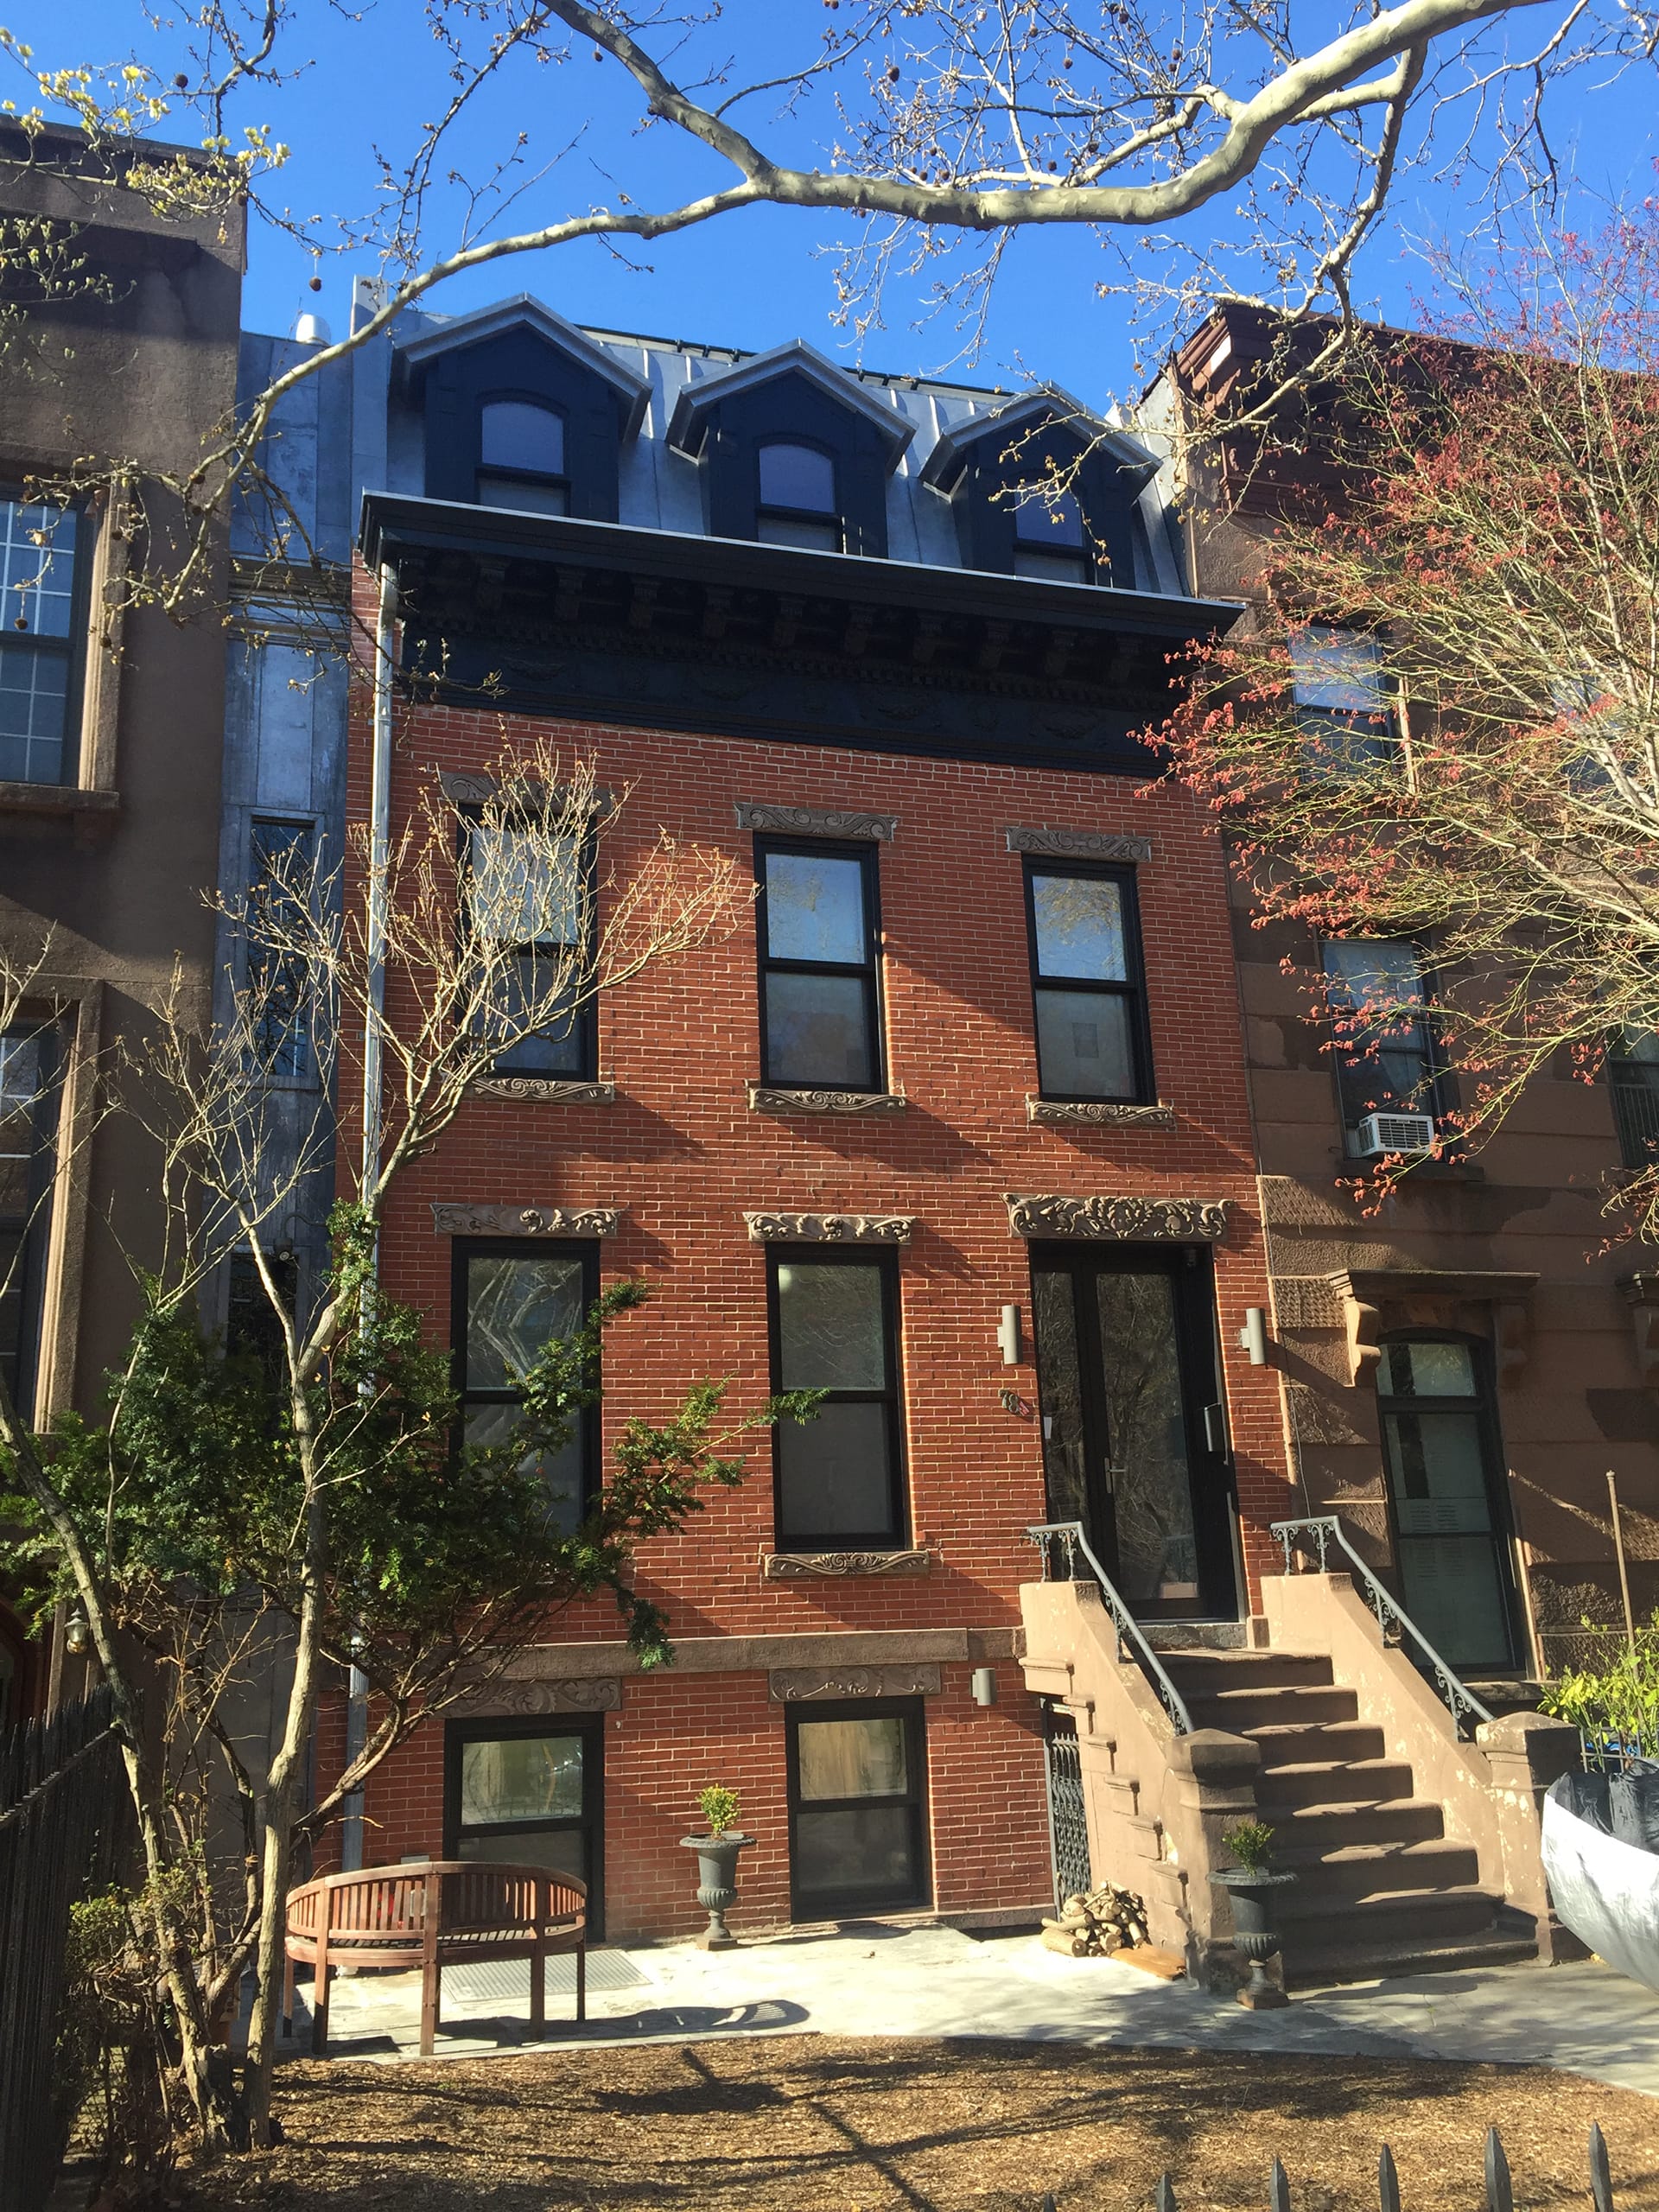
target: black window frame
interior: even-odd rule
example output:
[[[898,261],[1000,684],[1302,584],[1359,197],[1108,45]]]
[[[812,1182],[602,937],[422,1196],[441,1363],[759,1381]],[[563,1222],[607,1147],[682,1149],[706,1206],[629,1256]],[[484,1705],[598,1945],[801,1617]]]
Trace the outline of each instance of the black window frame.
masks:
[[[22,1215],[0,1217],[0,1231],[17,1236],[16,1294],[18,1301],[17,1348],[10,1380],[14,1407],[25,1421],[35,1418],[45,1310],[45,1290],[54,1220],[59,1129],[63,1107],[67,1043],[60,1023],[50,1020],[17,1020],[0,1033],[9,1039],[40,1042],[40,1073],[30,1117],[31,1143],[25,1178]]]
[[[0,608],[0,644],[48,652],[62,660],[65,670],[64,721],[59,776],[54,779],[8,779],[31,789],[81,788],[84,695],[91,607],[91,577],[93,563],[95,518],[86,502],[70,501],[65,511],[73,514],[76,541],[72,553],[68,635],[61,639],[15,630],[15,609]],[[51,506],[57,503],[30,497],[18,480],[0,474],[0,499],[26,507]]]
[[[1457,1330],[1407,1326],[1382,1332],[1373,1383],[1389,1541],[1402,1604],[1408,1604],[1402,1544],[1440,1541],[1437,1536],[1402,1534],[1386,1432],[1386,1417],[1424,1410],[1472,1413],[1475,1416],[1491,1523],[1490,1534],[1508,1656],[1459,1663],[1503,1673],[1516,1667],[1521,1649],[1518,1594],[1513,1563],[1513,1524],[1508,1486],[1507,1461],[1499,1422],[1496,1369],[1488,1339]],[[1472,1396],[1401,1397],[1384,1389],[1389,1348],[1398,1344],[1453,1343],[1468,1350],[1476,1388]]]
[[[1050,1103],[1155,1103],[1147,992],[1136,874],[1134,867],[1028,855],[1024,861],[1023,880],[1033,1014],[1033,1046],[1037,1063],[1039,1098]],[[1094,996],[1114,995],[1130,1001],[1129,1033],[1135,1087],[1128,1095],[1050,1090],[1044,1075],[1036,1006],[1039,990]],[[1033,885],[1039,875],[1115,882],[1120,888],[1128,978],[1122,982],[1044,976],[1041,969]]]
[[[1293,711],[1301,733],[1304,770],[1321,778],[1356,778],[1377,769],[1396,776],[1404,766],[1402,695],[1384,658],[1384,641],[1373,632],[1313,616],[1298,626],[1294,636],[1317,630],[1374,647],[1377,654],[1376,678],[1379,705],[1374,709],[1340,709],[1305,702],[1297,695],[1302,685],[1296,675],[1292,644],[1291,691]]]
[[[1634,1031],[1624,1030],[1611,1034],[1605,1058],[1606,1079],[1616,1137],[1624,1169],[1637,1173],[1651,1166],[1659,1154],[1659,1058],[1643,1058],[1628,1048]]]
[[[511,1389],[469,1389],[467,1383],[467,1336],[469,1315],[468,1262],[472,1257],[544,1257],[553,1254],[575,1257],[582,1263],[581,1313],[585,1319],[600,1295],[601,1256],[597,1243],[587,1238],[499,1237],[457,1237],[452,1241],[450,1332],[453,1381],[458,1406],[454,1444],[458,1450],[464,1439],[467,1411],[473,1407],[520,1403],[521,1394]],[[579,1522],[591,1510],[601,1485],[601,1427],[599,1406],[582,1408],[577,1415],[577,1439],[582,1475]]]
[[[1433,1016],[1437,1002],[1436,972],[1422,944],[1411,938],[1342,938],[1321,936],[1318,944],[1327,1020],[1331,1028],[1332,1074],[1346,1154],[1361,1122],[1371,1114],[1421,1114],[1433,1118],[1443,1156],[1448,1149],[1448,1133],[1444,1125],[1450,1108],[1449,1071],[1437,1036]],[[1347,943],[1404,946],[1411,952],[1422,995],[1421,1017],[1426,1077],[1421,1098],[1413,1103],[1360,1103],[1357,1093],[1360,1065],[1380,1058],[1378,1045],[1372,1040],[1357,1048],[1345,1047],[1337,1024],[1330,991],[1333,977],[1325,958],[1328,945]]]
[[[1033,579],[1095,586],[1102,582],[1100,555],[1083,501],[1074,486],[1045,486],[1039,482],[1017,487],[1013,499],[1012,559],[1014,574]],[[1056,495],[1068,497],[1077,513],[1079,534],[1077,544],[1061,539],[1052,524],[1040,524],[1029,531],[1021,526],[1023,518],[1033,512],[1052,507]],[[1062,576],[1054,572],[1063,561],[1074,558],[1081,574]],[[1022,568],[1020,556],[1028,552],[1050,565]],[[1103,581],[1110,582],[1109,568]]]
[[[577,1042],[576,1067],[504,1066],[499,1060],[492,1062],[492,1073],[505,1079],[590,1084],[598,1078],[597,994],[589,994],[575,1014],[569,1033]],[[458,809],[460,831],[457,859],[461,911],[458,922],[464,938],[473,931],[473,833],[480,827],[511,830],[515,825],[505,810],[500,821],[485,822],[486,807],[470,804]],[[558,944],[557,951],[579,950],[590,961],[596,944],[598,928],[597,842],[590,830],[583,832],[580,863],[585,940],[577,947]],[[531,958],[554,941],[532,940],[511,947],[516,959]],[[512,1049],[516,1054],[526,1052],[531,1040],[527,1039]]]
[[[302,976],[293,988],[293,1017],[289,1026],[291,1040],[267,1053],[260,1039],[255,1039],[255,1052],[264,1080],[276,1089],[316,1089],[320,1079],[315,1030],[315,998]],[[320,824],[315,816],[257,810],[249,817],[245,877],[249,908],[254,905],[262,879],[259,869],[259,834],[263,829],[302,832],[307,842],[307,879],[314,883]],[[255,946],[250,938],[244,938],[243,979],[250,991],[256,987]],[[274,1062],[285,1056],[292,1064],[278,1067]],[[291,895],[291,886],[284,885],[283,888]]]
[[[887,1092],[879,858],[875,845],[868,842],[760,834],[754,837],[753,862],[757,884],[756,914],[757,981],[761,1084],[768,1088],[803,1091],[836,1090],[880,1096]],[[772,1073],[766,988],[768,975],[772,972],[852,976],[866,981],[866,1030],[872,1081],[858,1085],[842,1079],[787,1077]],[[772,853],[856,861],[861,871],[868,961],[859,964],[775,958],[770,953],[766,861]]]
[[[499,510],[495,501],[485,499],[480,488],[485,477],[563,492],[565,515],[572,512],[572,486],[569,469],[570,428],[567,410],[553,403],[544,393],[505,389],[489,391],[480,396],[477,404],[477,442],[478,458],[474,475],[474,496],[477,505],[505,512],[521,512],[518,510]],[[557,474],[509,465],[493,464],[484,459],[484,416],[490,407],[499,404],[515,404],[533,408],[554,416],[559,422],[565,468]],[[522,512],[546,512],[538,509]]]
[[[788,541],[767,540],[761,537],[761,525],[772,517],[787,522],[833,524],[837,543],[832,547],[795,549],[845,553],[848,534],[839,458],[831,447],[810,436],[782,432],[765,435],[756,442],[753,450],[753,505],[756,542],[788,544]],[[834,505],[828,509],[804,508],[766,502],[761,494],[762,455],[769,449],[779,447],[796,448],[817,454],[830,464]]]
[[[461,1859],[462,1840],[468,1832],[460,1817],[462,1748],[468,1742],[508,1740],[557,1735],[582,1738],[582,1812],[573,1819],[546,1819],[484,1824],[476,1833],[531,1835],[582,1831],[586,1840],[588,1941],[604,1939],[604,1715],[552,1713],[525,1718],[486,1715],[445,1720],[442,1856],[448,1860]]]
[[[929,1827],[929,1780],[925,1701],[921,1697],[804,1701],[785,1709],[786,1791],[791,1921],[811,1922],[930,1908],[933,1894]],[[910,1812],[916,1883],[913,1891],[902,1897],[873,1900],[868,1891],[802,1893],[797,1877],[798,1821],[805,1815],[885,1804],[903,1804]],[[908,1789],[902,1796],[802,1801],[799,1789],[798,1728],[815,1722],[896,1717],[904,1720]]]
[[[264,1290],[251,1249],[244,1245],[231,1253],[226,1264],[224,1348],[227,1357],[248,1358],[257,1363],[272,1391],[286,1400],[289,1376],[278,1321]],[[265,1259],[291,1315],[297,1313],[300,1291],[299,1255],[289,1246],[265,1250]]]
[[[773,1427],[772,1441],[774,1541],[780,1551],[808,1554],[847,1551],[903,1551],[910,1547],[910,1508],[905,1431],[898,1255],[893,1248],[870,1246],[850,1249],[779,1242],[766,1245],[766,1295],[770,1372],[773,1392],[783,1390],[783,1352],[778,1272],[780,1264],[875,1267],[881,1281],[883,1339],[887,1385],[880,1390],[827,1389],[824,1402],[877,1402],[887,1407],[887,1461],[889,1527],[880,1530],[825,1532],[787,1528],[784,1514],[783,1423]]]

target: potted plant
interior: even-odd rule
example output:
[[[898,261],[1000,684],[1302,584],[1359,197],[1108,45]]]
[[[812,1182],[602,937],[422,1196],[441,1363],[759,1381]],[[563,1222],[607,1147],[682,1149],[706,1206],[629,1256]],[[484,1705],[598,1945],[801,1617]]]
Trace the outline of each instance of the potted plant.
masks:
[[[1265,1962],[1281,1948],[1282,1936],[1274,1926],[1274,1892],[1296,1882],[1294,1872],[1274,1869],[1270,1862],[1274,1828],[1258,1821],[1242,1821],[1223,1834],[1221,1840],[1239,1864],[1211,1872],[1211,1881],[1228,1891],[1232,1904],[1236,1942],[1250,1964],[1249,1980],[1238,1993],[1238,2003],[1252,2010],[1284,2006],[1288,2001],[1283,1989],[1274,1986],[1265,1973]]]
[[[699,1863],[698,1903],[709,1914],[709,1928],[699,1940],[703,1948],[713,1951],[734,1947],[737,1942],[726,1925],[725,1914],[736,1899],[735,1872],[738,1853],[755,1839],[737,1831],[738,1800],[733,1790],[712,1783],[700,1791],[698,1803],[708,1832],[682,1838],[682,1847],[697,1852]]]

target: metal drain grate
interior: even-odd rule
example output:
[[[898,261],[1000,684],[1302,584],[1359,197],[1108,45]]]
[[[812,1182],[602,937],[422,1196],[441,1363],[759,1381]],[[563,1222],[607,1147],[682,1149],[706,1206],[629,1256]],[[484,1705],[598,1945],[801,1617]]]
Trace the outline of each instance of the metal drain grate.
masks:
[[[530,1962],[508,1961],[447,1967],[442,1978],[445,2001],[501,2000],[527,2008],[530,1997]],[[599,1949],[587,1955],[587,1980],[589,1992],[623,1991],[652,1986],[647,1978],[622,1953]],[[545,1962],[546,1989],[549,1999],[560,1995],[575,1996],[576,1961],[568,1955],[549,1958]]]

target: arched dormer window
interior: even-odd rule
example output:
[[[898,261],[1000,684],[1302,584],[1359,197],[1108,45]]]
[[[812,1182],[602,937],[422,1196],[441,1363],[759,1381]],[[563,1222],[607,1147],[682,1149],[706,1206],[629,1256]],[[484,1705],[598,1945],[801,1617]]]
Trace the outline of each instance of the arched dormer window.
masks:
[[[480,463],[477,474],[477,498],[482,505],[561,516],[569,512],[569,488],[565,463],[564,420],[560,413],[545,404],[518,399],[493,399],[484,402],[480,412]]]
[[[844,546],[844,531],[836,491],[835,461],[819,448],[792,442],[773,441],[760,446],[758,456],[759,483],[755,531],[760,542],[841,552]]]
[[[1024,576],[1085,584],[1094,580],[1093,550],[1079,503],[1071,490],[1029,487],[1017,493],[1014,503],[1014,573]]]

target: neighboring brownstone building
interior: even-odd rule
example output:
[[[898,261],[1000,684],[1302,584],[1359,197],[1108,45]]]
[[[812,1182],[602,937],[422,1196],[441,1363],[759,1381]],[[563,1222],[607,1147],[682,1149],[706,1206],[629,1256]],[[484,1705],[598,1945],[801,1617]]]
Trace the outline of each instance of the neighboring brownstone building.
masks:
[[[143,475],[187,469],[234,398],[243,250],[241,215],[164,224],[122,182],[119,154],[91,156],[79,132],[48,130],[30,139],[10,127],[0,133],[0,213],[44,224],[59,265],[54,289],[5,325],[0,384],[0,937],[13,960],[32,964],[50,933],[44,968],[0,1045],[0,1360],[22,1409],[39,1426],[68,1406],[94,1413],[137,1309],[131,1262],[154,1265],[161,1255],[154,1157],[131,1119],[111,1119],[89,1134],[93,1068],[119,1039],[135,1038],[181,962],[186,990],[204,1012],[209,1001],[214,925],[204,898],[217,879],[225,642],[214,587],[201,620],[180,625],[151,610],[107,620],[108,594],[135,548],[103,494],[62,508],[31,491],[87,460],[130,464]],[[15,1615],[0,1601],[0,1718],[36,1707],[48,1695],[49,1655],[22,1642]]]

